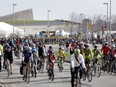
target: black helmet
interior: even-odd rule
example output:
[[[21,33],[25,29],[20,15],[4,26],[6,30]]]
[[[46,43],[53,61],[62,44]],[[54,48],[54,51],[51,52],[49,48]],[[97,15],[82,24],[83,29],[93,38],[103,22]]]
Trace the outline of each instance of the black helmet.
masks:
[[[51,46],[49,46],[49,49],[53,47]]]
[[[97,45],[95,43],[94,48],[97,48],[99,46]]]

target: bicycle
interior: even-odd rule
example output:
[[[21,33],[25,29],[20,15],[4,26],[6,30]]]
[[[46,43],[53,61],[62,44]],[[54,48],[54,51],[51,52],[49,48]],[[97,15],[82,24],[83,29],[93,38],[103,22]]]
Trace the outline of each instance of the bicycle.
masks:
[[[24,77],[24,81],[28,83],[30,82],[30,78],[31,70],[32,70],[27,62],[26,65],[24,67],[26,74]]]
[[[39,61],[39,57],[38,59],[36,52],[33,52],[33,58],[32,65],[32,69],[31,74],[32,72],[32,78],[34,76],[36,79],[37,75],[37,58]]]
[[[42,73],[44,68],[44,59],[39,59],[41,60],[37,60],[37,70]]]
[[[62,58],[59,58],[58,61],[58,67],[60,72],[62,72],[63,68],[63,62]]]
[[[32,72],[32,78],[34,75],[35,79],[37,77],[37,73],[36,69],[37,69],[36,61],[33,61],[32,64],[32,69],[31,74]]]
[[[81,83],[80,76],[80,72],[79,74],[80,69],[77,69],[75,74],[74,72],[74,87],[81,87]]]
[[[109,56],[104,56],[104,60],[103,67],[103,72],[107,71],[109,74],[110,70],[110,61]]]
[[[92,80],[92,70],[93,72],[92,67],[90,64],[86,64],[87,69],[88,70],[83,72],[83,76],[82,76],[84,81],[85,79],[86,81],[86,77],[90,83]]]
[[[53,65],[52,63],[49,63],[49,68],[48,72],[49,80],[51,79],[53,82],[54,78],[54,74]]]
[[[93,75],[94,77],[97,73],[97,77],[100,77],[101,75],[101,67],[99,63],[98,64],[98,60],[99,59],[95,58],[93,60],[92,70],[93,68]]]

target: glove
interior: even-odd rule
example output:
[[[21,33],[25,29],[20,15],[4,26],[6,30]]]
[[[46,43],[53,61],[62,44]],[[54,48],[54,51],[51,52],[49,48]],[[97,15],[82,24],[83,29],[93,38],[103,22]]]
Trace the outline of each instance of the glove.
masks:
[[[72,68],[72,72],[76,71],[74,70],[76,69]]]
[[[83,71],[86,72],[87,70],[86,66],[84,69],[83,67]]]

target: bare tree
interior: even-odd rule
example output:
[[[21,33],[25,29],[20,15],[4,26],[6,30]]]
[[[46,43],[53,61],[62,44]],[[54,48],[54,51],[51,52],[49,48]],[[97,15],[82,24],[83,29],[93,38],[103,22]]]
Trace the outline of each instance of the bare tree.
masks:
[[[73,11],[70,15],[71,27],[71,34],[72,36],[73,28],[74,23],[78,22],[77,21],[77,14],[74,12]]]

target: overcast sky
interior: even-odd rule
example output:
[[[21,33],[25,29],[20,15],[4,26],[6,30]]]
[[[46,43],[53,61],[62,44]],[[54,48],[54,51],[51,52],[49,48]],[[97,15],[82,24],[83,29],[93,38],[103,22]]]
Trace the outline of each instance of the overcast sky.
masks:
[[[13,12],[12,10],[13,6],[11,5],[15,3],[19,5],[15,6],[15,12],[31,8],[33,9],[34,19],[37,20],[46,20],[47,18],[47,10],[51,10],[49,14],[50,14],[50,20],[59,19],[68,19],[70,14],[73,12],[77,13],[78,14],[82,13],[88,16],[92,16],[96,14],[99,14],[106,15],[106,5],[101,4],[105,2],[110,3],[110,0],[0,0],[0,16],[7,15],[7,14],[11,14]],[[116,0],[112,0],[112,14],[115,15],[116,15]]]

